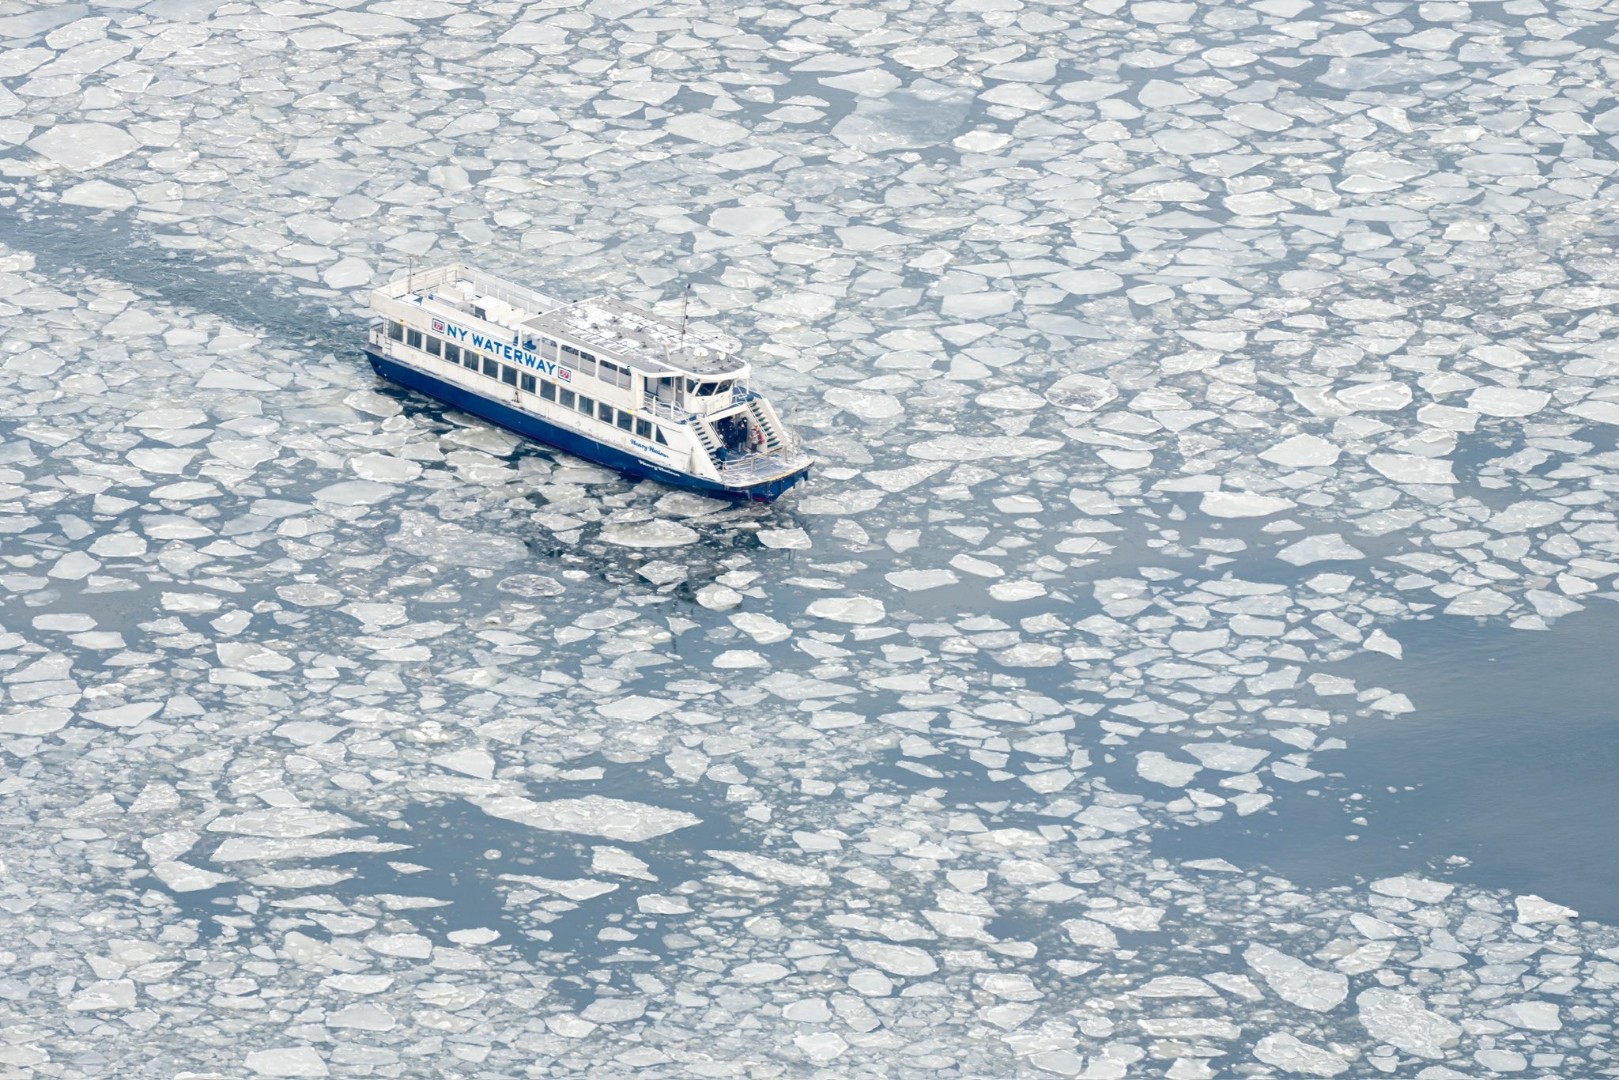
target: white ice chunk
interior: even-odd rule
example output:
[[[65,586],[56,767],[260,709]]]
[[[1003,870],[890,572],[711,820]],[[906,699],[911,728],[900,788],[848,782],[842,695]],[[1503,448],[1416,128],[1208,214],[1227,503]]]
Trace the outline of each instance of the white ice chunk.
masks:
[[[325,1061],[313,1047],[300,1046],[256,1051],[247,1054],[243,1065],[250,1071],[260,1076],[306,1078],[326,1077],[328,1073]]]
[[[1188,743],[1181,748],[1202,763],[1203,767],[1223,772],[1244,773],[1252,771],[1269,755],[1268,751],[1227,743]]]
[[[134,982],[128,979],[95,981],[78,992],[65,1007],[70,1010],[86,1012],[124,1010],[133,1008],[136,1002],[136,988]]]
[[[896,944],[870,941],[855,941],[846,947],[854,958],[893,974],[913,977],[931,975],[939,969],[932,955],[920,948]]]
[[[611,719],[627,721],[635,723],[643,723],[660,715],[675,707],[676,703],[668,700],[636,695],[607,702],[595,707],[598,713]]]
[[[296,838],[316,836],[324,833],[359,828],[360,823],[340,814],[300,807],[278,806],[217,817],[208,826],[208,831],[276,838]]]
[[[1563,1027],[1557,1004],[1544,1001],[1517,1001],[1489,1010],[1485,1015],[1517,1028],[1538,1031],[1560,1031]]]
[[[857,625],[868,625],[880,622],[887,615],[883,602],[870,596],[858,595],[856,596],[824,598],[815,601],[808,605],[806,613],[813,617]]]
[[[1183,787],[1193,779],[1201,770],[1201,766],[1175,760],[1157,751],[1146,751],[1137,755],[1136,770],[1138,774],[1149,781],[1170,787]]]
[[[1063,443],[1059,440],[1019,436],[1001,436],[979,437],[952,435],[944,435],[912,444],[907,451],[911,456],[925,460],[968,462],[1030,458],[1050,453],[1062,447]]]
[[[575,833],[626,842],[641,841],[700,824],[701,819],[689,813],[651,805],[594,795],[579,798],[538,802],[519,796],[474,798],[469,801],[489,815],[548,831]]]
[[[1349,1063],[1337,1054],[1300,1040],[1291,1034],[1278,1032],[1261,1038],[1255,1046],[1254,1057],[1264,1063],[1288,1072],[1310,1077],[1330,1077],[1339,1075],[1349,1068]]]
[[[1359,384],[1339,391],[1335,395],[1340,403],[1356,411],[1400,411],[1413,401],[1413,394],[1409,386],[1399,382],[1385,381],[1381,382]]]
[[[1256,943],[1248,947],[1243,954],[1248,965],[1264,978],[1273,991],[1291,1004],[1316,1011],[1328,1011],[1343,1002],[1348,996],[1348,978],[1343,974],[1316,968],[1290,955],[1266,945]]]
[[[833,388],[826,391],[825,397],[828,402],[853,414],[863,420],[872,421],[891,419],[904,413],[904,405],[897,397],[873,391],[851,388]]]
[[[706,854],[743,872],[762,879],[796,887],[817,886],[827,886],[831,884],[830,876],[818,868],[798,865],[751,853],[738,851],[708,850]]]
[[[956,50],[942,45],[930,45],[914,44],[895,49],[891,55],[892,59],[903,66],[916,70],[928,70],[946,66],[959,55]]]
[[[325,1021],[327,1027],[382,1032],[393,1030],[397,1022],[393,1014],[378,1005],[363,1002],[348,1005],[329,1013]]]
[[[1408,454],[1374,454],[1367,458],[1368,464],[1383,476],[1400,483],[1439,484],[1453,484],[1457,482],[1449,460],[1422,457]]]
[[[409,482],[421,476],[421,467],[417,462],[387,454],[374,453],[362,455],[350,460],[350,467],[362,480],[383,483]],[[323,496],[318,492],[316,498]]]
[[[1328,533],[1305,538],[1279,550],[1276,556],[1283,561],[1296,566],[1301,566],[1323,561],[1358,560],[1364,558],[1364,553],[1350,544],[1339,533]]]
[[[60,201],[64,204],[100,209],[123,210],[133,206],[136,200],[134,194],[127,189],[99,180],[92,180],[77,185],[63,192]]]
[[[1217,490],[1203,493],[1199,510],[1210,516],[1224,518],[1237,518],[1269,516],[1295,507],[1296,503],[1289,499],[1249,492]]]
[[[386,853],[405,849],[407,845],[368,840],[328,839],[317,838],[263,839],[234,836],[221,843],[210,857],[212,861],[224,863],[246,861],[278,861],[288,859],[315,859],[353,853]]]
[[[485,779],[492,778],[496,763],[495,757],[486,750],[479,748],[465,748],[436,756],[431,759],[432,763],[449,770],[471,777]]]
[[[954,572],[943,568],[937,569],[907,570],[887,573],[884,578],[896,588],[907,591],[920,591],[957,583],[961,580]]]
[[[1047,401],[1061,408],[1076,411],[1096,411],[1119,397],[1118,389],[1108,380],[1095,376],[1083,374],[1072,374],[1060,379],[1047,388],[1044,395]]]
[[[1399,642],[1380,629],[1374,629],[1366,638],[1363,646],[1366,650],[1383,653],[1397,659],[1403,658],[1403,649]]]
[[[341,259],[322,272],[322,278],[329,287],[335,289],[347,289],[367,284],[372,280],[374,271],[366,261],[357,257],[350,256]]]
[[[329,485],[315,491],[313,497],[318,500],[345,506],[358,506],[369,505],[386,500],[398,491],[396,487],[363,479],[349,481],[344,481]]]
[[[1555,503],[1533,500],[1525,500],[1513,503],[1492,515],[1487,524],[1493,530],[1505,533],[1541,528],[1556,523],[1568,515],[1568,508]]]
[[[1093,805],[1074,815],[1074,821],[1110,832],[1120,833],[1144,827],[1149,823],[1133,806],[1113,807],[1098,805]],[[1093,917],[1101,919],[1101,915],[1093,913]]]
[[[1595,400],[1588,400],[1567,407],[1566,412],[1593,422],[1619,426],[1619,401]]]
[[[602,527],[601,537],[605,542],[624,547],[637,548],[666,548],[688,545],[699,540],[699,533],[687,526],[677,522],[659,519],[629,523],[621,522],[610,523]]]
[[[29,147],[56,164],[70,169],[83,170],[99,168],[136,150],[140,143],[122,129],[103,123],[55,124],[28,142]]]
[[[1178,998],[1219,998],[1219,994],[1209,984],[1194,976],[1180,975],[1165,975],[1155,977],[1143,985],[1129,992],[1134,997],[1173,999]]]
[[[48,577],[70,581],[79,581],[100,568],[102,563],[85,552],[70,551],[57,560],[47,573]]]
[[[168,888],[175,892],[188,892],[206,890],[234,880],[230,876],[213,872],[180,861],[166,861],[152,864],[152,871]]]
[[[982,393],[975,399],[978,404],[987,408],[1014,411],[1026,411],[1041,408],[1046,404],[1046,399],[1022,386],[1013,385],[998,388]]]
[[[1545,923],[1564,923],[1578,917],[1578,912],[1574,909],[1548,901],[1538,896],[1530,894],[1516,897],[1514,902],[1517,910],[1516,922],[1526,925]]]
[[[1356,998],[1360,1023],[1374,1039],[1388,1043],[1409,1054],[1430,1059],[1443,1057],[1446,1048],[1454,1044],[1461,1034],[1461,1029],[1449,1020],[1425,1008],[1422,999],[1416,995],[1378,987],[1374,987],[1361,992]]]
[[[760,529],[756,535],[763,546],[774,549],[805,550],[811,548],[811,540],[803,528],[786,528],[784,529]]]
[[[1369,887],[1370,891],[1382,895],[1407,899],[1420,903],[1437,903],[1447,898],[1454,890],[1454,885],[1411,876],[1404,875],[1373,881]]]
[[[1484,386],[1473,391],[1468,397],[1468,407],[1485,415],[1501,417],[1519,417],[1531,415],[1543,409],[1550,401],[1550,394],[1542,391],[1496,386]]]
[[[1330,465],[1337,461],[1341,452],[1337,445],[1321,437],[1307,433],[1292,436],[1258,455],[1263,459],[1277,464],[1295,468]]]
[[[697,113],[675,115],[665,122],[664,129],[685,138],[712,146],[726,145],[746,138],[750,132],[746,127],[728,120]]]
[[[1165,911],[1162,907],[1134,904],[1108,908],[1093,908],[1087,914],[1088,918],[1126,931],[1153,933],[1157,932]]]

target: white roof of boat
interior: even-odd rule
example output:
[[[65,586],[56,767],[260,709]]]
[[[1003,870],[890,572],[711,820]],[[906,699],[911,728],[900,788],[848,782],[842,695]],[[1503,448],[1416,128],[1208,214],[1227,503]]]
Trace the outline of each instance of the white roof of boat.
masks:
[[[559,339],[645,374],[677,372],[695,377],[744,376],[749,365],[736,356],[738,343],[721,335],[680,325],[682,320],[666,318],[611,297],[597,297],[569,304],[462,265],[450,265],[403,276],[377,292],[414,304],[447,318],[464,320],[474,307],[482,310],[484,320],[525,336],[538,335]]]

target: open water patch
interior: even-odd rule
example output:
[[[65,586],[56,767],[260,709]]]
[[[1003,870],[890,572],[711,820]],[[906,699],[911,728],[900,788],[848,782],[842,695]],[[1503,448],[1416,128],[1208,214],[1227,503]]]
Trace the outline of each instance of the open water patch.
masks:
[[[1551,632],[1531,633],[1449,616],[1406,626],[1399,684],[1417,709],[1408,715],[1356,718],[1348,747],[1322,760],[1331,777],[1278,790],[1275,812],[1159,834],[1156,851],[1181,859],[1222,857],[1242,865],[1261,864],[1306,885],[1321,886],[1414,872],[1498,886],[1545,897],[1603,921],[1619,920],[1619,839],[1611,825],[1619,816],[1619,788],[1611,782],[1619,761],[1614,735],[1619,713],[1612,690],[1612,644],[1619,632],[1619,606],[1598,599],[1588,610],[1567,616]],[[1341,668],[1374,670],[1386,681],[1396,661],[1361,658]]]

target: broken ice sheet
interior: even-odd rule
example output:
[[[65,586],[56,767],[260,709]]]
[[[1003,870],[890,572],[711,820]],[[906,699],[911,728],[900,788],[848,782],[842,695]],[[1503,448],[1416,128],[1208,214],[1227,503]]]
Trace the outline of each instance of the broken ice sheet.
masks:
[[[546,831],[574,833],[627,842],[642,841],[700,824],[701,818],[686,812],[591,794],[582,798],[536,801],[518,796],[499,796],[475,798],[467,800],[487,814]]]
[[[1449,622],[1551,634],[1613,593],[1614,352],[1599,236],[1608,183],[1602,28],[1596,9],[1364,11],[1271,0],[1238,12],[1173,3],[629,12],[531,7],[494,20],[428,0],[263,15],[164,0],[132,14],[41,4],[0,15],[0,140],[16,157],[0,244],[5,441],[0,441],[0,786],[19,824],[3,858],[23,955],[0,979],[18,1033],[4,1061],[27,1070],[85,1061],[109,1023],[132,1052],[198,1075],[315,1075],[396,1069],[511,1075],[565,1054],[582,1069],[679,1071],[698,1056],[858,1074],[905,1062],[932,1075],[1224,1076],[1258,1068],[1315,1075],[1597,1074],[1615,940],[1556,881],[1439,880],[1419,842],[1406,866],[1303,887],[1241,856],[1166,862],[1148,844],[1221,815],[1294,812],[1281,788],[1323,786],[1379,714],[1428,709],[1423,652]],[[822,460],[813,485],[770,507],[732,507],[583,464],[376,380],[352,352],[364,287],[435,259],[483,265],[498,244],[512,275],[564,296],[604,293],[713,321],[739,336]],[[423,824],[461,813],[474,843],[436,844]],[[536,835],[550,837],[545,866],[514,865]],[[626,790],[616,765],[657,763]],[[1178,949],[1193,922],[1215,951]]]

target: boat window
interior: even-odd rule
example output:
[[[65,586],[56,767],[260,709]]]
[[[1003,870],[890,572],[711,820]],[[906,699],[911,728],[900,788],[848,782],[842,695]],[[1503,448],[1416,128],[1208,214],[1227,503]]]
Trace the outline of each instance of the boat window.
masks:
[[[614,416],[614,408],[603,401],[598,404],[597,416],[603,421],[609,424],[613,422]]]
[[[580,394],[577,400],[577,410],[582,413],[590,416],[594,416],[595,410],[595,403],[593,399]]]
[[[464,366],[474,371],[478,370],[480,362],[479,354],[471,350],[467,350],[463,353],[462,362]]]
[[[730,390],[732,385],[731,381],[723,381],[716,384],[716,393],[724,394]]]
[[[542,339],[541,343],[540,355],[546,359],[555,360],[557,355],[557,342],[551,339]]]
[[[579,350],[572,345],[562,344],[561,349],[564,356],[571,362],[576,362],[580,355]]]
[[[498,377],[499,369],[500,365],[491,357],[485,356],[482,362],[482,372],[485,376],[494,377]]]
[[[556,399],[556,385],[549,381],[542,380],[540,383],[540,395],[544,400],[553,401]]]
[[[633,416],[628,411],[620,410],[617,415],[616,422],[618,427],[623,430],[628,431],[632,429],[634,422]]]
[[[597,371],[596,358],[591,354],[585,353],[581,353],[575,366],[576,370],[588,376],[595,376]]]
[[[406,334],[405,341],[408,347],[418,349],[422,348],[422,333],[414,329],[407,329]]]
[[[653,435],[656,442],[663,445],[668,445],[667,441],[664,436],[660,428],[654,427],[653,431]]]
[[[435,356],[441,356],[443,343],[441,339],[431,335],[427,335],[425,339],[425,348],[428,353]]]
[[[459,364],[460,360],[460,346],[447,342],[444,344],[444,358],[450,362]]]
[[[564,407],[573,408],[575,403],[575,395],[573,390],[563,389],[560,392],[560,404]]]
[[[635,422],[635,432],[637,436],[644,439],[651,437],[652,430],[652,426],[649,421],[642,419],[637,419]]]
[[[521,389],[528,393],[534,393],[536,389],[536,380],[534,376],[530,374],[524,373],[520,375]]]
[[[401,322],[391,321],[388,324],[388,337],[396,341],[402,341],[404,336],[404,328]]]
[[[501,372],[501,378],[503,382],[509,385],[516,386],[518,382],[518,370],[510,366],[503,366]]]

